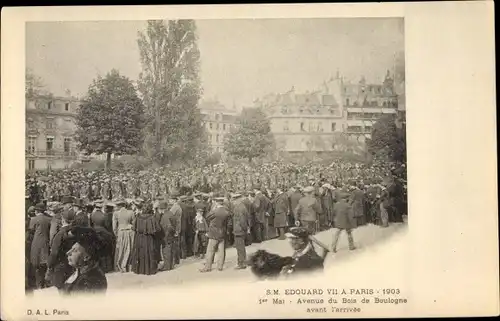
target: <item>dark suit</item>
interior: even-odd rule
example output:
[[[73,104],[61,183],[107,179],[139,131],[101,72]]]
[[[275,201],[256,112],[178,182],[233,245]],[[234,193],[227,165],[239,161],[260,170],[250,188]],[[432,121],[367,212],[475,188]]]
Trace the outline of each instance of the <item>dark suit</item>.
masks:
[[[49,252],[49,245],[51,217],[41,214],[39,214],[30,220],[29,228],[33,233],[33,238],[31,243],[30,256],[30,262],[35,270],[35,275],[37,288],[41,288],[45,287],[45,272],[46,274]]]
[[[175,237],[176,232],[177,228],[177,222],[174,217],[171,211],[165,211],[165,213],[161,216],[160,220],[161,232],[161,242],[163,261],[164,263],[163,270],[172,270],[174,266],[175,248],[177,237]]]
[[[60,289],[63,287],[65,280],[73,273],[73,268],[69,265],[66,253],[71,249],[75,242],[74,238],[71,238],[68,233],[72,226],[68,225],[61,228],[54,237],[48,262],[48,266],[52,271],[52,283],[56,288]]]
[[[243,201],[243,197],[235,201],[232,208],[233,210],[232,217],[233,227],[234,241],[234,245],[237,251],[238,263],[239,267],[245,265],[246,257],[245,240],[249,226],[249,213]]]
[[[354,248],[354,245],[352,233],[352,229],[356,227],[356,223],[353,216],[352,208],[345,199],[342,199],[336,203],[334,207],[335,219],[335,226],[337,230],[334,236],[333,249],[335,252],[338,241],[340,235],[343,229],[345,230],[348,236],[349,248],[352,249]]]
[[[212,266],[216,252],[220,253],[218,256],[217,265],[218,269],[222,270],[224,264],[225,258],[225,239],[227,232],[227,227],[228,221],[231,217],[231,214],[227,208],[223,206],[217,206],[207,215],[208,231],[208,237],[209,239],[207,247],[207,254],[206,269],[210,270]]]

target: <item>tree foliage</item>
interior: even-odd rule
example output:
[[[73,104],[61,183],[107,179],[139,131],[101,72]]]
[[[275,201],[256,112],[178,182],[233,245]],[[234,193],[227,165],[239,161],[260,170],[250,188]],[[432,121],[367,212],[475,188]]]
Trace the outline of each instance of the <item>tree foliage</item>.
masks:
[[[396,119],[395,115],[383,115],[373,126],[371,139],[367,141],[367,145],[369,153],[376,157],[387,157],[390,161],[405,162],[406,160],[406,134],[404,128],[398,128],[396,125]]]
[[[255,158],[260,157],[268,153],[273,147],[275,145],[273,136],[270,131],[270,123],[261,109],[257,108],[246,108],[242,110],[241,114],[238,118],[236,128],[232,129],[229,135],[226,136],[225,147],[225,151],[230,155],[239,158],[246,158],[250,161]]]
[[[198,74],[199,68],[200,53],[197,45],[196,26],[194,20],[172,20],[166,21],[157,20],[148,22],[146,30],[139,33],[138,44],[140,52],[142,68],[138,85],[145,107],[146,118],[144,151],[152,159],[161,165],[179,159],[194,158],[200,146],[204,145],[203,138],[203,130],[200,113],[197,107],[201,92],[201,88]]]
[[[53,96],[46,88],[44,83],[41,77],[37,76],[30,68],[26,68],[25,73],[25,98],[31,99],[44,96],[49,98]]]
[[[117,70],[112,70],[103,78],[99,76],[89,87],[87,96],[79,108],[77,119],[77,129],[76,134],[80,149],[87,154],[108,154],[108,166],[110,163],[110,155],[136,154],[142,145],[143,141],[142,131],[143,127],[143,116],[144,110],[142,102],[138,97],[133,84],[127,77],[121,76]]]

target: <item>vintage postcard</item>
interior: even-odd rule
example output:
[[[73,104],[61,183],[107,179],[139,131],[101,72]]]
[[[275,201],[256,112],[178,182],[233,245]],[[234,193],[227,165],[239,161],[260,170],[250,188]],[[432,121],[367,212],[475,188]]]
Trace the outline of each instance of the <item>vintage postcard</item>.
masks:
[[[499,315],[499,278],[494,55],[493,2],[335,4],[5,8],[2,12],[2,159],[1,172],[2,264],[1,268],[2,318],[16,320],[404,317]]]

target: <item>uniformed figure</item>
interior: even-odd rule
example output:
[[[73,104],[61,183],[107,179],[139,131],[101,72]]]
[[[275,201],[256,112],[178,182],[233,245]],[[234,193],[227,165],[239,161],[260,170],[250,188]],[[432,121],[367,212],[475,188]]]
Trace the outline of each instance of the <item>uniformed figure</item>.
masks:
[[[311,234],[315,234],[318,217],[322,212],[321,205],[313,193],[314,193],[314,187],[309,186],[304,189],[305,196],[299,200],[299,202],[295,211],[295,222],[296,226],[301,226],[307,228]]]
[[[294,227],[285,235],[289,240],[290,244],[294,251],[293,257],[293,263],[282,268],[282,273],[287,276],[290,275],[296,275],[305,272],[311,272],[321,270],[324,268],[324,260],[328,252],[325,248],[323,251],[322,256],[318,255],[311,240],[309,239],[310,233],[308,229],[304,227]]]

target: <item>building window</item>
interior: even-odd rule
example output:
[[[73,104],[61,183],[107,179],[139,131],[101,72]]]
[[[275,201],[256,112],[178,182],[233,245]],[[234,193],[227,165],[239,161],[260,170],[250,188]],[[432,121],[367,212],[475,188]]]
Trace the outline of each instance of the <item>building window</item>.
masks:
[[[71,146],[71,138],[64,138],[64,151],[65,155],[69,155],[70,154]]]
[[[288,121],[285,121],[283,129],[285,132],[289,131],[289,126]]]
[[[312,132],[314,131],[314,125],[311,121],[309,124],[309,131]]]
[[[49,111],[52,107],[52,102],[48,102],[47,105],[47,109],[49,109]]]
[[[305,131],[305,125],[303,121],[302,123],[301,121],[300,126],[301,131]]]
[[[219,130],[219,123],[217,123],[216,126],[216,130]]]
[[[54,119],[52,118],[47,118],[46,121],[46,129],[54,129]]]
[[[46,140],[46,151],[47,155],[52,155],[53,153],[53,148],[54,138],[52,137],[47,137]]]
[[[34,127],[34,120],[30,118],[27,120],[28,127],[29,129],[33,129]]]
[[[33,170],[35,167],[35,160],[28,160],[28,168],[29,170]]]
[[[209,142],[213,141],[212,140],[212,136],[210,133],[208,136]]]
[[[331,130],[332,132],[336,131],[336,124],[334,121],[331,125]]]
[[[319,132],[323,132],[323,129],[322,122],[318,122],[317,131]]]
[[[34,154],[36,150],[35,148],[36,144],[36,137],[34,137],[30,136],[29,138],[28,136],[28,153]]]
[[[223,131],[226,131],[226,124],[223,124]]]
[[[65,111],[69,111],[69,103],[65,103]]]
[[[209,124],[209,128],[212,129],[213,127],[211,121]]]
[[[216,137],[216,142],[219,143],[219,134],[217,134]]]

